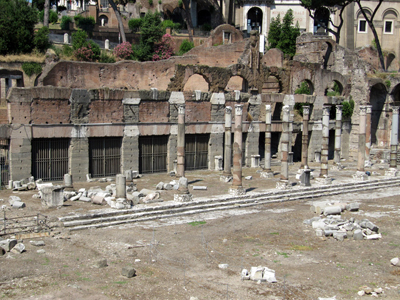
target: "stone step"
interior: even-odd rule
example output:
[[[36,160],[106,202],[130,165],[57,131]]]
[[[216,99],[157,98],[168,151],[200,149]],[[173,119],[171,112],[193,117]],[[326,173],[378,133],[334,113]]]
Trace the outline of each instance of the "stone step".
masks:
[[[102,212],[76,216],[61,217],[60,220],[67,229],[74,230],[120,225],[132,222],[137,222],[179,216],[208,212],[212,211],[246,207],[271,203],[299,200],[339,194],[344,193],[370,190],[380,188],[396,186],[400,183],[400,179],[387,179],[364,182],[330,186],[322,186],[311,188],[307,188],[299,190],[283,191],[265,193],[248,195],[247,197],[227,197],[223,199],[213,199],[183,203],[175,203],[171,205],[159,206],[142,208],[137,210],[128,210],[113,212]]]

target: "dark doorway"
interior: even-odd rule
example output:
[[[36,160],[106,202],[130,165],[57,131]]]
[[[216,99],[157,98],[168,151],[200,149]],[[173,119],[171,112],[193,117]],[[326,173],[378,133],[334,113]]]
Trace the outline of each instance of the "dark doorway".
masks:
[[[147,136],[139,138],[139,173],[146,173],[167,172],[167,154],[168,136]]]
[[[94,179],[96,177],[114,176],[121,172],[121,150],[122,138],[116,137],[104,137],[100,138],[89,138],[89,171]]]

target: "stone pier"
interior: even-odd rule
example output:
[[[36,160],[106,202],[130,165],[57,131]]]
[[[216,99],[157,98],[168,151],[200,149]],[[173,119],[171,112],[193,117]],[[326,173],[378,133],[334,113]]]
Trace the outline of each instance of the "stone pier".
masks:
[[[231,139],[232,127],[232,107],[226,105],[225,110],[225,133],[224,154],[224,169],[223,173],[220,178],[220,180],[224,182],[228,182],[232,180],[232,174],[231,170],[232,160],[232,143]]]
[[[177,147],[177,177],[184,177],[185,175],[185,104],[180,104],[178,108],[178,126]]]
[[[331,106],[329,105],[324,105],[323,107],[322,128],[322,137],[321,158],[321,166],[320,177],[324,177],[328,176],[328,163],[329,141],[329,119]]]
[[[358,159],[357,170],[356,174],[353,175],[353,179],[357,180],[358,181],[363,181],[368,180],[368,176],[365,173],[365,161],[366,139],[366,113],[367,107],[365,106],[360,106],[359,121],[359,128],[358,149]]]
[[[309,118],[310,106],[303,106],[303,122],[302,141],[302,151],[301,168],[303,168],[308,165],[308,139],[309,141],[308,130]]]
[[[365,158],[366,160],[365,165],[370,167],[371,165],[370,157],[371,143],[371,123],[372,109],[372,105],[367,105],[366,108],[366,149],[365,153],[366,157]]]
[[[274,174],[271,169],[271,128],[272,124],[271,111],[271,105],[265,105],[266,111],[266,118],[265,122],[266,126],[265,133],[265,142],[264,163],[264,170],[260,173],[260,177],[263,178],[273,178]]]
[[[391,137],[390,144],[391,142],[390,151],[390,168],[396,170],[397,168],[397,159],[398,139],[399,119],[399,107],[397,106],[393,106],[392,109],[392,120]]]
[[[283,114],[282,123],[281,147],[281,168],[280,181],[278,182],[276,187],[279,189],[286,189],[289,185],[289,177],[288,160],[289,152],[290,122],[290,109],[288,105],[284,105],[282,109]]]
[[[229,192],[233,195],[244,195],[246,191],[242,185],[242,149],[243,145],[242,140],[242,121],[243,105],[236,104],[235,107],[234,144],[233,147],[233,180],[232,185]]]
[[[336,114],[335,133],[335,143],[334,158],[334,162],[340,169],[341,149],[341,136],[342,128],[341,130],[342,124],[342,110],[343,106],[341,105],[336,105]]]

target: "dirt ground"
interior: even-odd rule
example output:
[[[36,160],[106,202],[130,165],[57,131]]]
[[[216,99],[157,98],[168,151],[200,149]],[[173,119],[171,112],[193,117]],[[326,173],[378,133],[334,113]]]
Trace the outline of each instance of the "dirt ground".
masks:
[[[329,238],[316,237],[313,229],[303,224],[304,220],[315,216],[310,210],[310,201],[298,201],[272,204],[170,219],[98,229],[78,231],[69,233],[58,228],[53,231],[55,236],[23,240],[27,250],[21,254],[8,253],[0,258],[0,299],[189,299],[194,296],[200,299],[311,299],[336,296],[336,299],[363,299],[371,296],[357,296],[360,287],[382,288],[384,292],[378,298],[400,299],[400,267],[390,266],[390,259],[400,256],[400,188],[391,188],[324,198],[360,203],[360,211],[343,213],[343,218],[368,219],[379,226],[383,239],[356,241],[347,238],[342,242]],[[105,207],[79,202],[65,202],[65,206],[59,209],[47,209],[42,207],[39,199],[32,198],[33,192],[14,192],[3,190],[0,195],[6,205],[9,194],[19,195],[27,206],[24,210],[7,210],[8,216],[27,215],[40,211],[54,221],[58,217]],[[217,173],[206,171],[187,172],[190,185],[207,185],[208,191],[193,191],[194,197],[205,197],[228,192],[229,185],[219,182]],[[265,266],[276,271],[277,283],[259,283],[251,281],[242,281],[240,274],[242,268],[249,269],[253,266]],[[243,176],[253,175],[253,180],[244,180],[243,185],[253,192],[274,188],[278,178],[271,180],[262,180],[254,169],[244,168]],[[173,178],[159,174],[146,176],[135,181],[138,189],[154,187],[160,181],[167,182]],[[138,275],[129,279],[120,275],[122,267],[133,266]],[[349,180],[354,170],[350,170],[330,173],[338,180]],[[100,269],[93,266],[101,259],[107,259],[108,266]],[[43,240],[46,246],[36,247],[30,244],[30,240]],[[98,183],[76,183],[75,188],[102,185]],[[161,195],[165,201],[172,200],[174,194],[168,191]],[[293,179],[298,166],[291,166],[291,175]],[[228,264],[228,269],[219,269],[218,264]],[[36,253],[40,249],[44,249],[46,253]]]

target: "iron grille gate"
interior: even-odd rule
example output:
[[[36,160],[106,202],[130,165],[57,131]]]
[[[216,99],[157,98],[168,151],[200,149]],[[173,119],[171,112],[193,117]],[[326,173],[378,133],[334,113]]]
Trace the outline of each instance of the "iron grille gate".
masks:
[[[9,142],[10,141],[1,139],[0,142],[0,158],[1,178],[1,186],[7,185],[9,180]]]
[[[113,176],[121,172],[121,168],[120,164],[121,158],[121,152],[122,138],[110,138],[89,138],[89,169],[91,174],[93,178],[98,177]]]
[[[185,135],[185,170],[204,169],[208,169],[208,148],[209,134],[199,134],[197,135]]]
[[[37,179],[41,179],[45,181],[58,180],[63,180],[63,176],[68,173],[68,153],[70,140],[63,138],[57,138],[49,139],[43,138],[45,139],[32,139],[32,170],[33,176]]]
[[[139,137],[139,172],[142,173],[167,172],[167,154],[168,136],[147,136],[145,137]]]

